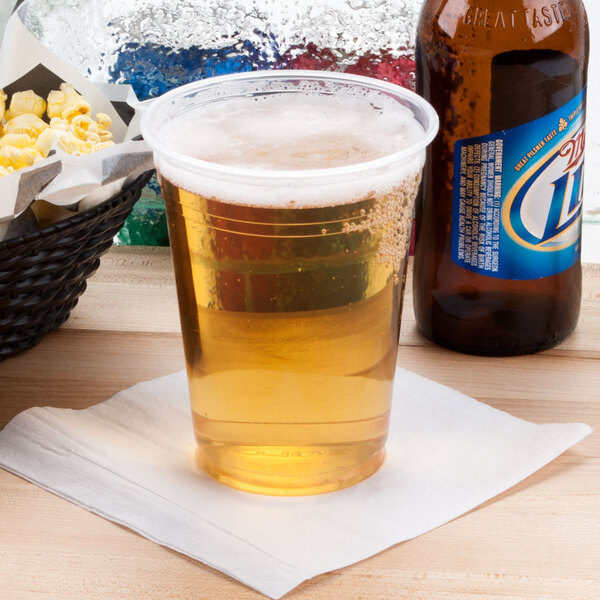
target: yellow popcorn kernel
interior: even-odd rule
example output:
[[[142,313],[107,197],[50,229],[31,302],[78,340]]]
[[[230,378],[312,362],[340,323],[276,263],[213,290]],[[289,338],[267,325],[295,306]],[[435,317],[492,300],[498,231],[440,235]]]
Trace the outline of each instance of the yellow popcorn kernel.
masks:
[[[99,134],[101,142],[105,142],[113,140],[113,133],[109,131],[101,130]]]
[[[53,145],[58,139],[61,133],[58,129],[48,128],[40,134],[35,142],[35,147],[42,157],[47,157]]]
[[[68,132],[72,134],[75,137],[84,141],[90,141],[97,142],[101,141],[100,137],[97,132],[89,131],[80,126],[75,126],[71,125],[68,129]]]
[[[61,113],[62,118],[70,121],[70,120],[78,115],[89,115],[91,112],[91,106],[70,84],[62,83],[59,90],[64,93],[65,101]]]
[[[98,132],[98,126],[96,122],[89,115],[85,114],[75,115],[71,121],[71,124],[76,127],[80,127],[86,131]]]
[[[0,148],[0,167],[5,168],[13,167],[12,166],[13,163],[11,155],[8,155],[3,152],[7,149],[5,148]]]
[[[99,143],[102,141],[100,135],[97,133],[92,131],[88,131],[87,134],[86,140],[95,144],[95,143]]]
[[[110,116],[104,113],[98,113],[95,118],[91,118],[91,105],[70,84],[62,83],[59,90],[50,91],[46,101],[31,90],[16,93],[11,96],[10,108],[6,109],[7,95],[0,88],[0,178],[17,169],[32,165],[46,158],[54,146],[68,153],[76,155],[88,154],[114,145],[112,132],[108,130],[112,124]],[[49,120],[49,124],[41,120],[45,110]]]
[[[19,115],[29,113],[34,114],[41,119],[46,109],[46,103],[44,99],[36,94],[32,89],[20,92],[15,92],[12,96],[9,109],[5,113],[5,117],[7,121]]]
[[[91,105],[86,101],[84,99],[68,104],[63,109],[61,113],[62,118],[69,121],[75,117],[79,115],[86,115],[91,113]]]
[[[59,117],[53,117],[50,121],[50,128],[55,130],[66,131],[67,131],[68,127],[68,123],[63,119]]]
[[[86,141],[87,141],[87,134],[86,130],[81,127],[73,126],[72,125],[68,128],[68,132],[75,137],[81,140]]]
[[[93,149],[94,152],[110,147],[114,145],[114,141],[103,141],[105,142],[101,142],[94,144]]]
[[[77,92],[71,84],[64,82],[60,86],[60,90],[64,95],[67,102],[76,97],[80,97],[79,93]]]
[[[13,172],[14,172],[14,168],[10,167],[7,167],[0,165],[0,178],[1,178],[8,175]]]
[[[9,167],[13,167],[14,169],[18,169],[33,165],[37,152],[31,148],[14,148],[10,146],[5,146],[0,148],[0,166]]]
[[[60,116],[66,101],[65,95],[62,91],[54,90],[49,93],[47,100],[47,114],[50,119]]]
[[[24,133],[34,138],[38,136],[40,132],[49,127],[47,126],[49,125],[36,115],[31,113],[24,113],[13,118],[5,124],[4,129],[5,134],[10,133]]]
[[[112,120],[110,116],[104,113],[96,113],[96,122],[99,129],[108,130],[112,124]]]
[[[35,145],[35,139],[24,133],[9,133],[0,138],[0,147],[11,146],[17,148],[31,147]]]
[[[77,138],[71,134],[66,133],[60,136],[58,140],[58,147],[68,153],[78,155],[91,153],[93,150],[92,144],[83,140]]]
[[[5,106],[7,98],[7,96],[3,89],[0,89],[0,121],[1,121],[5,112]]]

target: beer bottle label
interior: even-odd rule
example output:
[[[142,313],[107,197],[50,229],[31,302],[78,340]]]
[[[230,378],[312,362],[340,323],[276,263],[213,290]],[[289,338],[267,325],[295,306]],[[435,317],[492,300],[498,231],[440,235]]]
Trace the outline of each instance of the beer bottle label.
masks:
[[[460,140],[455,144],[453,194],[452,258],[457,265],[481,274],[501,279],[524,280],[553,276],[569,268],[579,260],[581,252],[581,238],[586,92],[585,87],[581,93],[559,109],[541,118],[517,127],[474,138]]]

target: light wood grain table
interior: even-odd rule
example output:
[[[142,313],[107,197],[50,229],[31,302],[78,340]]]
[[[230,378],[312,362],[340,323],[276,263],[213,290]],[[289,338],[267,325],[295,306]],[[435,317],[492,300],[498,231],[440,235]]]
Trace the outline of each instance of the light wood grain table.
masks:
[[[465,356],[434,346],[417,332],[412,313],[409,280],[398,364],[519,417],[536,422],[586,422],[599,430],[524,482],[468,514],[440,528],[355,565],[308,581],[287,596],[290,600],[448,600],[453,599],[600,600],[600,265],[586,265],[583,313],[576,333],[558,348],[535,356],[497,359]],[[24,408],[40,405],[83,408],[102,401],[134,383],[176,371],[184,366],[171,264],[168,249],[114,248],[105,258],[68,323],[35,348],[0,364],[0,428]],[[219,572],[151,542],[0,469],[0,600],[245,600],[263,597]]]

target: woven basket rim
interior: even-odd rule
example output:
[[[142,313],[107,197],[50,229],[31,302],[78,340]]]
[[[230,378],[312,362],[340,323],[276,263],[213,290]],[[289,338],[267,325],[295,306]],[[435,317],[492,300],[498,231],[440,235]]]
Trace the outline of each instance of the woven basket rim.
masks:
[[[118,193],[97,205],[86,210],[75,214],[63,220],[33,232],[5,240],[0,242],[0,249],[5,249],[31,242],[54,234],[66,230],[75,225],[81,224],[90,218],[95,217],[117,205],[123,201],[123,196],[130,189],[140,185],[143,180],[150,178],[149,174],[154,170],[150,170],[142,173],[127,185],[122,188]]]

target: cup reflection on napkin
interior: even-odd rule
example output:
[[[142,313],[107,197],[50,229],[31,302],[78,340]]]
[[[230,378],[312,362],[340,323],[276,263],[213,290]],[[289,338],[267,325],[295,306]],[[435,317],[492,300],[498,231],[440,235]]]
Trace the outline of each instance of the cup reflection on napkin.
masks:
[[[319,496],[299,497],[272,497],[255,495],[230,489],[209,479],[194,465],[194,448],[186,378],[184,371],[131,387],[103,403],[84,410],[32,408],[14,418],[0,434],[0,465],[7,469],[99,515],[126,526],[152,540],[198,560],[233,577],[272,598],[278,598],[311,577],[355,563],[400,542],[416,537],[452,520],[523,480],[592,432],[590,426],[579,424],[535,425],[500,412],[448,388],[398,368],[386,460],[379,472],[353,488]]]

